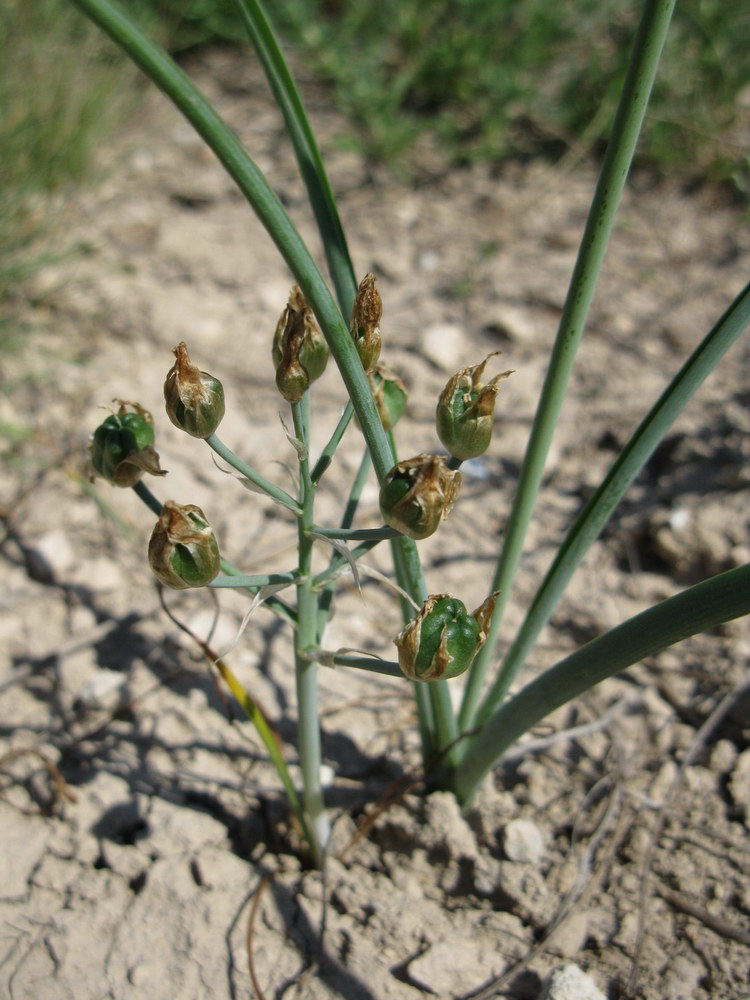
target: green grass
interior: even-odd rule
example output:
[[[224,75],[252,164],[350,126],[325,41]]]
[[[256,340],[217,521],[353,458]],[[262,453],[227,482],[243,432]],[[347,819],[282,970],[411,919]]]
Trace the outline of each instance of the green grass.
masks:
[[[277,26],[308,68],[331,86],[333,98],[350,124],[340,141],[358,146],[367,156],[413,172],[418,171],[425,140],[447,165],[473,160],[558,154],[573,146],[597,154],[608,137],[631,34],[641,6],[634,0],[568,0],[556,5],[543,0],[387,0],[286,0],[270,7]],[[5,305],[27,276],[64,249],[50,225],[66,191],[90,179],[97,146],[134,103],[136,77],[118,54],[94,33],[66,0],[8,0],[0,6],[0,149],[0,306]],[[750,124],[750,12],[741,5],[727,5],[715,0],[684,0],[678,6],[649,114],[651,123],[639,153],[641,161],[675,177],[732,181],[743,196],[750,194],[747,147]],[[208,42],[245,39],[233,0],[126,0],[131,13],[158,25],[157,35],[174,53]]]
[[[290,0],[271,9],[279,24],[300,47],[308,64],[334,85],[337,101],[355,124],[366,151],[390,160],[406,155],[418,133],[431,133],[453,161],[558,152],[579,143],[597,152],[608,137],[627,58],[628,44],[642,5],[634,0],[567,0],[556,5],[543,0],[443,0],[427,5],[417,0],[381,0],[377,3],[348,3],[325,0]],[[713,0],[686,0],[678,5],[650,111],[650,126],[639,155],[656,167],[724,179],[735,175],[744,154],[740,133],[750,120],[750,109],[741,106],[742,91],[750,84],[750,11]]]
[[[69,250],[55,225],[61,220],[66,193],[92,176],[96,150],[104,133],[133,106],[132,85],[136,74],[111,45],[103,46],[100,36],[63,0],[37,0],[32,4],[19,0],[6,0],[0,7],[0,45],[4,56],[0,63],[0,282],[0,321],[5,323],[26,277]]]
[[[584,152],[599,153],[608,138],[627,59],[628,44],[642,7],[640,0],[480,0],[315,0],[285,0],[269,6],[269,16],[309,69],[332,86],[334,99],[351,124],[342,141],[357,144],[370,157],[415,169],[419,168],[420,137],[431,137],[448,163],[556,154],[580,144]],[[682,0],[676,11],[649,114],[649,128],[639,153],[641,162],[673,175],[734,181],[743,193],[748,194],[747,134],[750,127],[750,59],[750,11],[742,5],[710,0]],[[150,0],[151,7],[169,27],[173,52],[216,39],[233,40],[244,37],[231,0]],[[128,0],[132,12],[144,5]]]

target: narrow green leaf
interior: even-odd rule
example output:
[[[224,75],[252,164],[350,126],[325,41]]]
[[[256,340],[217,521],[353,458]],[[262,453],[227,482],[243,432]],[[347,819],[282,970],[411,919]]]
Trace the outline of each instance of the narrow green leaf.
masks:
[[[540,487],[547,455],[562,406],[571,371],[584,328],[647,106],[674,6],[675,0],[646,0],[634,44],[611,136],[590,209],[528,444],[512,509],[507,524],[505,540],[490,591],[499,591],[487,641],[471,669],[460,715],[461,729],[469,728],[473,721],[490,664],[494,656],[499,629],[522,553],[525,539]]]
[[[732,344],[740,337],[750,323],[750,283],[734,301],[675,376],[624,447],[614,464],[569,531],[542,583],[495,680],[476,715],[479,722],[486,720],[502,701],[522,666],[537,637],[551,615],[571,576],[607,522],[634,479],[677,417]]]
[[[504,703],[466,744],[466,750],[456,773],[454,787],[461,801],[467,802],[479,782],[512,743],[551,712],[607,678],[679,641],[728,621],[750,613],[750,564],[714,576],[652,607],[593,640],[551,668]]]
[[[256,0],[235,0],[284,118],[317,223],[340,307],[345,318],[351,314],[357,287],[356,280],[335,200],[320,152],[298,91],[261,3]]]

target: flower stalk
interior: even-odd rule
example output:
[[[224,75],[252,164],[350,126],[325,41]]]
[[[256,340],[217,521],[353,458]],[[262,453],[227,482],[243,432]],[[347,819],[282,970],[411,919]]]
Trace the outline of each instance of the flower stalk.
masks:
[[[317,708],[317,663],[308,659],[308,652],[317,645],[317,599],[311,582],[313,541],[309,534],[314,522],[314,499],[315,489],[310,474],[308,450],[309,440],[309,394],[305,393],[301,400],[292,404],[295,435],[304,446],[299,453],[300,496],[301,512],[298,524],[297,626],[295,633],[295,667],[297,698],[300,765],[302,770],[305,808],[313,833],[313,842],[310,846],[317,866],[321,865],[330,834],[330,823],[326,812],[321,784],[321,752],[320,729]]]

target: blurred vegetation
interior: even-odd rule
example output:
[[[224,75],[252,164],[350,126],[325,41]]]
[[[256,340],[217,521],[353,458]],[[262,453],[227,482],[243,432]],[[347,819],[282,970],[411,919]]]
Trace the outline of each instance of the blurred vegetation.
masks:
[[[110,48],[102,45],[100,37],[64,0],[3,0],[0,9],[0,134],[0,304],[7,306],[22,279],[67,249],[52,237],[66,191],[90,176],[96,148],[112,123],[134,106],[134,99],[123,86],[124,79],[135,80],[135,73]]]
[[[432,0],[278,0],[267,7],[273,22],[310,71],[331,84],[334,100],[352,124],[352,136],[367,155],[392,163],[407,161],[419,136],[430,135],[448,164],[479,158],[503,159],[512,156],[555,155],[580,144],[584,151],[599,152],[607,138],[643,0]],[[679,0],[640,150],[641,161],[671,175],[691,179],[732,180],[747,196],[750,129],[750,7],[716,0]],[[172,25],[174,49],[181,49],[219,38],[231,40],[243,37],[231,0],[149,0],[153,7]]]
[[[280,32],[308,70],[330,85],[333,99],[351,123],[349,137],[369,156],[409,169],[417,164],[426,138],[448,165],[476,159],[559,154],[570,147],[597,153],[606,139],[640,7],[636,0],[435,0],[278,0],[268,7]],[[0,149],[0,303],[20,277],[41,263],[36,237],[47,228],[56,196],[90,176],[95,149],[114,124],[135,106],[137,75],[66,0],[4,0],[0,7]],[[750,116],[750,7],[713,0],[680,0],[641,150],[641,160],[678,178],[730,180],[747,197]],[[210,42],[237,41],[244,37],[232,0],[125,0],[127,6],[177,53]]]

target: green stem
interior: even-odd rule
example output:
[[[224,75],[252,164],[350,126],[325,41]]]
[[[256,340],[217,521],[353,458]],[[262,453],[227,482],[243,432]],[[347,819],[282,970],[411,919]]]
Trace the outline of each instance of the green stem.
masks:
[[[244,462],[240,458],[218,439],[215,433],[204,439],[211,449],[252,483],[274,500],[291,510],[296,516],[300,516],[301,509],[298,503],[288,494],[283,490],[276,486]]]
[[[320,780],[322,758],[317,703],[317,664],[307,658],[308,651],[317,644],[317,602],[311,580],[313,542],[308,533],[313,524],[314,504],[314,487],[310,478],[309,461],[309,394],[305,393],[301,401],[292,404],[295,435],[305,446],[299,457],[301,515],[298,526],[298,564],[299,580],[297,586],[298,603],[297,608],[298,621],[295,636],[295,668],[298,709],[299,751],[303,780],[305,805],[315,836],[315,842],[311,845],[317,866],[321,866],[330,831]]]
[[[348,562],[344,557],[336,553],[335,558],[331,560],[329,566],[314,577],[313,584],[314,589],[326,595],[322,590],[324,583],[329,587],[334,588],[341,567]],[[349,551],[349,558],[356,561],[369,552],[378,544],[380,540],[373,540],[368,542],[364,542]],[[321,622],[321,630],[325,623],[325,617]],[[321,610],[323,610],[323,602],[321,598]]]
[[[313,483],[319,482],[323,475],[330,465],[334,454],[354,414],[354,410],[352,406],[351,402],[347,402],[343,412],[331,437],[324,448],[315,466],[311,475]]]
[[[387,661],[372,657],[343,654],[335,654],[333,661],[334,666],[350,667],[398,678],[405,679],[404,675],[397,661]]]
[[[315,588],[320,590],[320,584],[329,579],[330,581],[320,595],[318,607],[318,635],[321,639],[329,615],[336,584],[336,574],[338,569],[345,561],[343,556],[334,551],[327,570],[317,576],[313,582]],[[342,517],[341,526],[342,530],[349,529],[354,519],[361,495],[367,480],[371,466],[369,452],[365,449],[356,475],[351,487],[346,506]],[[378,541],[372,541],[356,547],[352,550],[351,557],[356,559],[363,555],[375,545]]]
[[[490,591],[500,591],[494,612],[487,641],[471,669],[460,715],[461,730],[471,728],[490,664],[494,657],[500,625],[519,563],[543,474],[546,458],[564,399],[567,385],[582,334],[647,106],[675,0],[646,0],[636,37],[611,136],[592,202],[529,440],[511,513],[507,523],[505,540]]]
[[[470,737],[456,776],[455,787],[462,802],[466,803],[483,777],[515,740],[556,709],[607,678],[679,641],[728,621],[750,613],[750,564],[718,575],[664,601],[639,614],[588,643],[544,673],[503,704],[484,725],[476,736]]]
[[[317,535],[328,538],[346,540],[375,541],[387,540],[401,537],[401,533],[394,529],[387,526],[370,529],[325,528],[313,526],[313,532]]]
[[[218,576],[208,584],[209,587],[219,589],[243,589],[250,588],[259,589],[265,586],[286,583],[292,584],[297,581],[298,575],[296,571],[285,573],[277,573],[254,575],[232,575]]]
[[[609,519],[624,494],[676,418],[730,347],[750,325],[750,283],[744,289],[691,355],[646,416],[623,449],[605,478],[572,526],[557,553],[494,682],[475,717],[480,724],[500,705],[576,568]]]
[[[287,621],[296,628],[297,618],[296,611],[275,595],[271,595],[265,599],[264,605],[272,610]],[[226,559],[221,558],[221,568],[226,580],[233,577],[242,578],[245,576],[241,571]],[[251,596],[255,596],[260,588],[259,586],[241,584],[239,588],[244,590]],[[231,586],[230,583],[225,586]]]
[[[361,497],[369,475],[372,464],[369,452],[365,449],[352,485],[342,517],[340,526],[343,531],[350,528],[354,521]]]
[[[257,0],[235,0],[284,118],[288,134],[291,140],[314,214],[342,313],[348,317],[351,313],[357,286],[345,237],[330,184],[317,143],[292,76],[274,35],[262,6]],[[312,479],[316,483],[320,477],[313,472]]]
[[[158,517],[162,514],[163,504],[160,502],[143,482],[140,481],[132,487],[133,490],[152,512]]]

